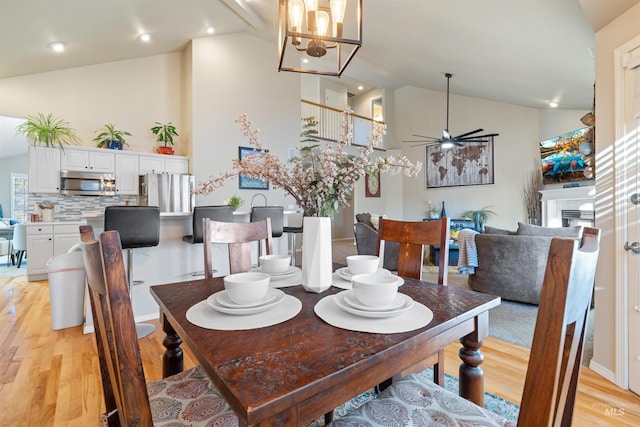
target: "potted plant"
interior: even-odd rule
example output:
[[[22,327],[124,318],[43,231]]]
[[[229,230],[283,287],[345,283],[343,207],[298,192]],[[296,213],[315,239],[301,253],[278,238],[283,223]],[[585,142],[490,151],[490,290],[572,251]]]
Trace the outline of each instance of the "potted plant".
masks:
[[[124,137],[132,135],[128,132],[115,129],[115,125],[111,123],[107,123],[103,129],[99,129],[95,132],[99,134],[92,140],[97,142],[96,147],[101,148],[105,148],[117,150],[122,150],[123,146],[128,145]]]
[[[482,232],[484,224],[490,216],[496,213],[488,209],[490,206],[481,208],[480,210],[469,210],[462,213],[462,217],[464,218],[473,220],[476,231]]]
[[[237,195],[233,195],[233,196],[229,198],[224,201],[224,204],[228,205],[232,207],[233,211],[236,211],[244,202],[244,200],[238,196]]]
[[[152,127],[151,131],[157,138],[158,143],[164,143],[163,146],[158,147],[157,151],[159,154],[163,154],[174,155],[174,149],[168,145],[173,145],[173,136],[179,136],[176,130],[175,126],[173,126],[171,122],[164,124],[155,121],[156,126]]]
[[[43,145],[49,147],[63,149],[63,145],[71,144],[75,145],[79,144],[79,139],[75,134],[75,130],[69,126],[69,123],[62,119],[54,116],[50,113],[46,115],[42,113],[38,113],[33,116],[26,116],[26,121],[16,127],[16,133],[21,133],[35,144]]]

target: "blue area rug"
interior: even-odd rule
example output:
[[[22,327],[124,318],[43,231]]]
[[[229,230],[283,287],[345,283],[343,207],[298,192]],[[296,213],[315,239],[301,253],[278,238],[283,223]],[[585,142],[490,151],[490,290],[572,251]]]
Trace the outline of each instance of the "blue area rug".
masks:
[[[501,415],[508,420],[517,421],[519,410],[519,406],[485,391],[485,400],[484,404],[485,408],[493,412]],[[377,393],[372,389],[337,407],[334,411],[334,419],[339,418],[356,409],[366,402],[376,397]],[[458,379],[445,373],[445,389],[453,393],[458,394]],[[429,380],[433,380],[433,370],[429,368],[419,374]],[[317,427],[324,426],[324,419],[318,419],[306,427]]]

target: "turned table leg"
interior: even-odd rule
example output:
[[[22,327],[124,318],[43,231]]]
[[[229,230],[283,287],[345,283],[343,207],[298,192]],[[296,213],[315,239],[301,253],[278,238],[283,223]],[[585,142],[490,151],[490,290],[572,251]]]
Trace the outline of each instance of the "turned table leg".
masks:
[[[459,366],[459,395],[473,402],[479,406],[484,406],[484,376],[482,368],[480,366],[484,360],[484,356],[480,350],[484,340],[488,334],[488,312],[484,312],[475,319],[476,323],[476,328],[474,332],[460,339],[462,347],[459,352],[459,356],[463,363]]]
[[[163,354],[163,378],[179,373],[183,371],[183,352],[180,346],[182,341],[163,313],[160,316],[163,326],[163,330],[166,335],[162,343],[166,349]]]

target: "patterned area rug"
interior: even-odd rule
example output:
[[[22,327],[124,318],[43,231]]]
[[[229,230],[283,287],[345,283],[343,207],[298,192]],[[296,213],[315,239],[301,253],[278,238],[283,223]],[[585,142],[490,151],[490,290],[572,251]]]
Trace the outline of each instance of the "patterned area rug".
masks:
[[[519,406],[485,391],[485,400],[484,407],[493,412],[502,415],[506,420],[517,421],[519,410]],[[337,419],[356,409],[366,402],[378,396],[373,390],[371,390],[360,395],[341,406],[337,407],[334,411],[334,419]],[[445,388],[453,393],[458,394],[459,380],[445,373]],[[429,380],[433,380],[433,370],[429,368],[419,374]],[[308,427],[319,427],[325,425],[323,419],[319,419],[308,425]]]

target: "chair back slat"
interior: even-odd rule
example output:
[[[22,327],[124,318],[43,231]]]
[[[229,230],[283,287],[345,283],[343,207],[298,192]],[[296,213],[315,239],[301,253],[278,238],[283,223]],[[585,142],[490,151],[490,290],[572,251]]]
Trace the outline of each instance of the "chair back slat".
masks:
[[[422,279],[424,251],[424,245],[440,245],[440,250],[438,280],[439,284],[446,285],[447,281],[449,250],[450,220],[446,216],[439,220],[415,222],[399,221],[380,218],[378,230],[378,245],[377,252],[379,256],[382,241],[399,243],[398,262],[398,275],[418,279]]]
[[[206,279],[212,277],[213,267],[213,256],[212,243],[229,244],[229,265],[231,274],[248,271],[252,266],[251,259],[251,243],[257,240],[259,245],[263,239],[266,241],[266,255],[272,254],[273,248],[270,217],[261,221],[242,223],[217,222],[204,217],[203,222],[204,238],[204,253],[205,275]]]
[[[146,384],[135,327],[135,323],[129,296],[126,271],[124,264],[118,231],[110,231],[102,233],[98,241],[94,240],[93,230],[85,225],[81,230],[82,249],[93,315],[96,339],[103,380],[103,388],[109,425],[142,425],[149,426],[153,424]],[[111,412],[117,409],[117,422]]]
[[[600,230],[585,227],[580,244],[572,239],[554,238],[551,243],[538,311],[536,323],[518,421],[518,426],[544,425],[555,426],[567,426],[571,425],[583,352],[584,339],[593,290],[599,248]]]

